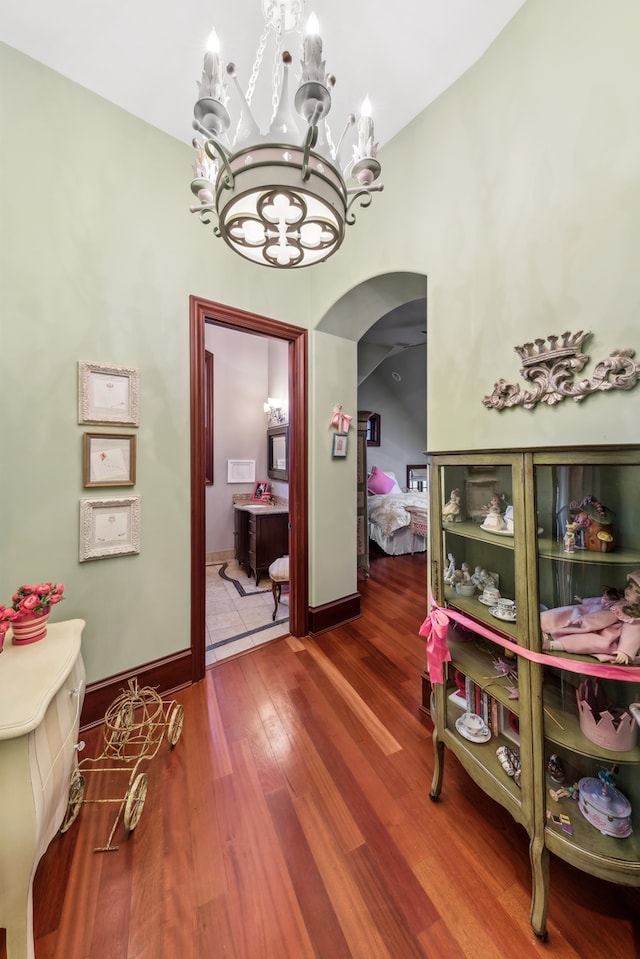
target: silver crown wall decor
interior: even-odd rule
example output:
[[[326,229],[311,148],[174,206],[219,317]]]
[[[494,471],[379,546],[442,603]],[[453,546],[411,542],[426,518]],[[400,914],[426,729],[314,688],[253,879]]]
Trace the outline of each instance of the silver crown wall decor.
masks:
[[[566,398],[572,398],[577,404],[593,393],[617,389],[629,390],[636,386],[640,373],[640,364],[633,362],[635,351],[631,349],[614,350],[604,359],[597,363],[591,379],[575,380],[575,375],[581,371],[589,361],[589,357],[582,351],[584,341],[591,335],[590,331],[573,333],[566,331],[560,335],[551,335],[514,347],[522,362],[520,373],[533,387],[532,391],[521,389],[520,384],[512,384],[503,379],[497,380],[491,394],[483,397],[482,402],[487,408],[500,411],[513,406],[522,406],[526,409],[533,409],[539,402],[553,406]]]

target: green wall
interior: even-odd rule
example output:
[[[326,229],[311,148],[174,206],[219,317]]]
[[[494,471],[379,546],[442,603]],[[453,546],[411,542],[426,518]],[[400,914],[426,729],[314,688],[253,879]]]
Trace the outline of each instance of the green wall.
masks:
[[[589,375],[596,361],[617,348],[638,347],[637,253],[640,237],[640,147],[637,43],[640,9],[635,0],[619,0],[605,16],[598,0],[529,0],[479,62],[382,151],[384,190],[359,217],[338,254],[324,265],[294,274],[252,267],[231,253],[188,213],[191,150],[6,46],[0,45],[0,90],[4,140],[0,157],[1,301],[0,358],[2,481],[0,543],[0,602],[23,581],[53,577],[66,582],[68,597],[59,616],[86,618],[84,650],[90,681],[185,648],[189,642],[189,405],[188,296],[194,294],[309,328],[310,604],[319,606],[355,590],[355,442],[344,462],[331,460],[328,421],[335,402],[356,413],[356,342],[363,331],[397,303],[428,293],[428,437],[433,450],[637,441],[638,391],[594,396],[581,405],[566,400],[555,408],[490,412],[480,402],[496,380],[522,381],[514,345],[566,330],[591,329]],[[138,367],[142,376],[137,492],[142,498],[142,553],[137,557],[77,563],[82,427],[77,424],[77,361]]]

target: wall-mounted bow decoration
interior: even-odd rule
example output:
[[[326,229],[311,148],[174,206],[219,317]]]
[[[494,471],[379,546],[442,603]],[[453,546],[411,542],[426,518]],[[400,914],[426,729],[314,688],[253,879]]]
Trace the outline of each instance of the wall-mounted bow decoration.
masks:
[[[348,432],[353,417],[343,412],[341,405],[335,405],[329,428],[334,427],[340,432],[343,433]]]

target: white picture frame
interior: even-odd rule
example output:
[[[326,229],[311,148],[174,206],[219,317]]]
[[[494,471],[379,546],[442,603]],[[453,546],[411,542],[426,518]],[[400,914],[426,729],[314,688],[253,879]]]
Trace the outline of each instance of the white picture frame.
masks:
[[[97,424],[106,425],[117,424],[138,427],[140,398],[139,381],[139,370],[132,368],[111,366],[80,360],[78,370],[78,423],[83,424]]]
[[[141,499],[138,495],[124,497],[92,498],[82,498],[80,502],[80,531],[79,558],[80,562],[140,553],[141,525]]]
[[[227,464],[227,483],[255,483],[255,460],[228,459]]]

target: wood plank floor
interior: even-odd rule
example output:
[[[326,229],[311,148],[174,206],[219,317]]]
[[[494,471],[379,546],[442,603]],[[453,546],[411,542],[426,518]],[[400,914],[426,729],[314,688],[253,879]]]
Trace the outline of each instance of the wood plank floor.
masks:
[[[84,805],[74,826],[50,846],[38,869],[34,886],[36,959],[383,959],[527,959],[539,955],[561,959],[629,959],[640,954],[639,891],[589,878],[553,858],[547,944],[536,939],[528,925],[530,882],[527,838],[523,830],[472,783],[452,756],[447,756],[443,796],[437,804],[427,798],[433,767],[430,719],[418,711],[425,648],[417,633],[426,612],[424,554],[401,558],[373,557],[370,580],[362,583],[363,615],[358,621],[315,639],[282,639],[211,668],[203,682],[175,697],[185,706],[185,730],[174,750],[163,747],[149,766],[149,791],[139,824],[128,839],[117,829],[118,852],[92,853],[107,838],[114,810],[106,805]],[[97,755],[101,743],[95,730],[87,736],[87,755]],[[0,957],[6,957],[1,932]]]

